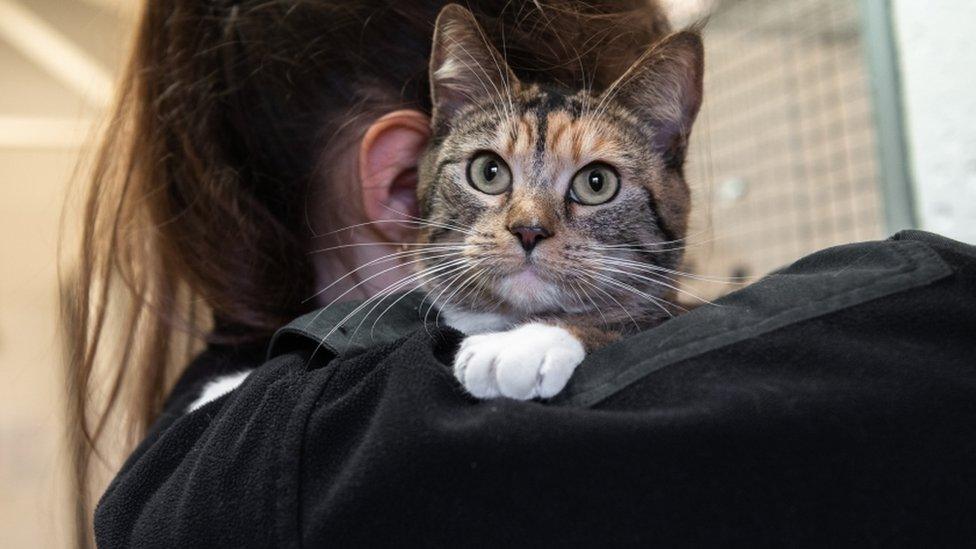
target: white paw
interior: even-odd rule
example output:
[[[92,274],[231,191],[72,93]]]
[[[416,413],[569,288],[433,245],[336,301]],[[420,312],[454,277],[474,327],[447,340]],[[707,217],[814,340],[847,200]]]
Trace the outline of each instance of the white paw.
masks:
[[[479,398],[492,398],[500,396],[523,400],[539,397],[546,398],[552,397],[564,388],[575,369],[585,357],[585,351],[580,341],[563,328],[540,323],[530,323],[508,331],[469,336],[463,340],[454,362],[454,372],[456,377],[470,394]]]

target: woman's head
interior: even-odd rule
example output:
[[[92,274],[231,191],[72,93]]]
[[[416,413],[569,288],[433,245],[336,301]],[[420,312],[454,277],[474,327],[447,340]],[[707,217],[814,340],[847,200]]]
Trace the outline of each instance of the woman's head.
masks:
[[[166,389],[183,358],[175,340],[261,341],[283,322],[315,306],[316,286],[360,260],[342,249],[310,254],[335,240],[335,230],[398,210],[398,195],[411,187],[410,159],[420,155],[431,105],[427,73],[434,19],[446,2],[430,0],[147,0],[116,111],[99,156],[86,203],[82,253],[64,290],[74,414],[85,430],[79,445],[87,445],[90,419],[98,426],[121,397],[130,401],[132,424],[144,429],[159,412]],[[668,30],[667,22],[649,0],[539,0],[531,2],[470,1],[466,4],[519,79],[603,88],[621,74],[650,41]],[[122,354],[107,358],[110,389],[104,409],[92,415],[87,398],[93,366],[113,346]],[[370,185],[385,151],[417,150],[396,160],[397,174]],[[125,320],[109,335],[105,324],[114,303],[125,304]],[[364,228],[370,239],[397,239],[380,224]]]

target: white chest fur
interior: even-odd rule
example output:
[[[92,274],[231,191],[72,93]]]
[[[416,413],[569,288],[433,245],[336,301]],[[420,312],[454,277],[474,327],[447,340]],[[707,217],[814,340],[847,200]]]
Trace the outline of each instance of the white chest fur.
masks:
[[[516,319],[507,315],[459,310],[446,307],[441,310],[441,315],[446,324],[468,335],[473,335],[506,330],[517,324]]]

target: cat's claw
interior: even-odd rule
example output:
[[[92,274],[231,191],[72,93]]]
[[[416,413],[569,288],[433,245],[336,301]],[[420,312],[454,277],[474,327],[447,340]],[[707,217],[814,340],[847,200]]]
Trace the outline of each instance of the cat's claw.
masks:
[[[585,351],[580,341],[564,328],[540,323],[529,323],[508,331],[476,335],[465,338],[455,358],[454,369],[455,376],[469,393],[478,398],[493,398],[501,396],[522,400],[553,397],[563,389],[576,368],[585,359]]]

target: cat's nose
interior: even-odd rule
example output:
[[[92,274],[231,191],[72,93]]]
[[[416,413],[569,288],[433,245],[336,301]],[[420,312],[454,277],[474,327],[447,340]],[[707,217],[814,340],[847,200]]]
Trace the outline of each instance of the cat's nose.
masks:
[[[524,250],[528,253],[532,251],[540,240],[550,237],[551,233],[543,227],[535,226],[516,226],[509,228],[510,232],[518,238]]]

